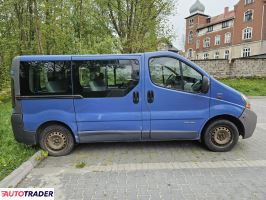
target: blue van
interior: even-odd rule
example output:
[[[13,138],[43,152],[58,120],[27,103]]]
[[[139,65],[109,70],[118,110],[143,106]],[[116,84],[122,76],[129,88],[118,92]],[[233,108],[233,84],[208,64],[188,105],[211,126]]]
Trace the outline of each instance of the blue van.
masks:
[[[257,116],[250,108],[250,104],[244,95],[214,79],[197,65],[175,53],[166,51],[161,52],[121,55],[78,55],[50,56],[21,56],[14,58],[12,66],[12,88],[13,104],[12,125],[14,134],[17,141],[30,145],[38,145],[52,156],[59,156],[66,155],[71,152],[76,144],[83,143],[107,142],[162,141],[181,140],[197,140],[202,142],[210,151],[223,152],[231,150],[238,141],[240,135],[245,139],[251,137],[255,129],[257,121]]]

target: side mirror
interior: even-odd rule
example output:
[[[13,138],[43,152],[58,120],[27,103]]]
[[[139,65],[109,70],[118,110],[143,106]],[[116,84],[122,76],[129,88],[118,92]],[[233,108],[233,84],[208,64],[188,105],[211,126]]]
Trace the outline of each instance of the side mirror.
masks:
[[[210,86],[210,81],[208,77],[204,76],[203,75],[202,85],[201,92],[205,94],[208,93]]]

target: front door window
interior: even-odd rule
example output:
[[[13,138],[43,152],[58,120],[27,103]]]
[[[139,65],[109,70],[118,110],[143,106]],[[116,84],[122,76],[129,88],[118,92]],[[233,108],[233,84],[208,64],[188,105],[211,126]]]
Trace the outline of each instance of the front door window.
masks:
[[[149,64],[150,73],[152,82],[156,85],[162,87],[175,90],[179,90],[187,92],[195,93],[199,93],[201,91],[202,81],[203,78],[201,74],[191,67],[185,63],[173,58],[167,57],[158,57],[150,59]]]

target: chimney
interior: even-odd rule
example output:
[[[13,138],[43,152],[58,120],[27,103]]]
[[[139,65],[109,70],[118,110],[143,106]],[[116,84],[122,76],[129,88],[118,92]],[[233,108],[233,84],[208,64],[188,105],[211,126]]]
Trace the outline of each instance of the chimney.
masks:
[[[224,10],[224,17],[226,17],[228,15],[229,11],[229,7],[225,7]]]

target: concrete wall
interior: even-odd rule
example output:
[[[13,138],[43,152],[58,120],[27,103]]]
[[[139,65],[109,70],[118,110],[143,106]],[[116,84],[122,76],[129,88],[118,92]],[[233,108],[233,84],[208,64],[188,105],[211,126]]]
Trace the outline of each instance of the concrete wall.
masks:
[[[217,78],[225,78],[246,77],[266,77],[266,58],[248,58],[244,59],[233,59],[230,64],[228,60],[199,60],[193,61],[201,67],[211,75]]]

